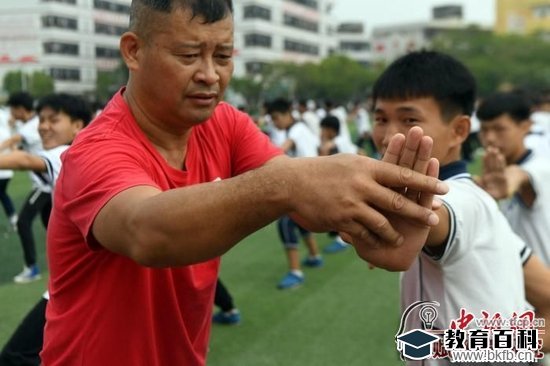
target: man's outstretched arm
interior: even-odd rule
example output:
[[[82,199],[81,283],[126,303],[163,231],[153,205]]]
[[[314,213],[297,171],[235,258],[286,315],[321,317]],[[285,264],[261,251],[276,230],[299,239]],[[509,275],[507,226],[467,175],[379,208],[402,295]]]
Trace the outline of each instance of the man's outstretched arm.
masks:
[[[243,238],[285,214],[294,214],[304,226],[315,231],[335,230],[348,234],[361,255],[372,246],[372,239],[364,232],[374,232],[384,245],[398,246],[408,239],[392,223],[392,217],[400,217],[424,227],[438,223],[428,201],[409,200],[391,188],[406,188],[430,195],[446,193],[447,187],[436,178],[407,168],[360,156],[343,154],[328,157],[292,159],[281,156],[273,159],[262,167],[230,179],[162,192],[153,187],[141,186],[128,189],[113,197],[99,212],[93,224],[92,232],[97,241],[106,248],[149,266],[174,266],[200,262],[221,255]],[[393,256],[378,259],[372,263],[383,268],[400,269],[403,261],[396,258],[402,255],[398,252]]]

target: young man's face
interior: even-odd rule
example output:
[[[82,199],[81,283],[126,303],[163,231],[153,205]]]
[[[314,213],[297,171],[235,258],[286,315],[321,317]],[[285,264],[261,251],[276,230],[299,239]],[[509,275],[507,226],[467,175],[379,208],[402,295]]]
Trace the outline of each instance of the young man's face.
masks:
[[[338,134],[337,132],[330,128],[325,127],[321,127],[320,135],[322,143],[323,142],[330,141],[334,139]]]
[[[517,123],[506,113],[494,119],[486,121],[482,121],[479,135],[481,143],[485,147],[493,146],[499,149],[505,157],[509,164],[513,163],[519,159],[525,150],[523,141],[531,126],[531,122],[528,120]]]
[[[216,106],[221,99],[233,73],[233,20],[230,15],[214,23],[204,25],[202,17],[191,18],[191,10],[176,9],[168,16],[155,15],[161,17],[160,25],[151,31],[150,40],[143,40],[137,53],[138,69],[133,70],[132,81],[137,86],[132,91],[140,96],[139,100],[146,114],[157,122],[177,128],[183,127],[187,128],[205,121],[211,116]]]
[[[76,135],[84,126],[82,121],[73,121],[70,116],[63,112],[62,111],[58,112],[48,107],[41,108],[39,115],[39,125],[38,129],[43,145],[44,149],[48,150],[62,145],[66,145],[71,143]]]
[[[20,106],[11,106],[10,109],[11,116],[16,120],[26,122],[26,118],[29,113],[24,107]]]
[[[292,124],[293,120],[292,116],[290,112],[274,112],[270,114],[273,122],[276,127],[283,130],[287,128]]]
[[[379,152],[384,154],[391,137],[398,133],[406,135],[409,129],[414,126],[418,126],[422,128],[426,136],[431,136],[434,142],[432,156],[438,159],[442,165],[446,164],[456,159],[450,155],[450,151],[452,132],[450,125],[443,120],[439,106],[433,98],[416,98],[418,99],[400,100],[391,100],[377,99],[374,108],[374,122],[372,136],[375,144]]]

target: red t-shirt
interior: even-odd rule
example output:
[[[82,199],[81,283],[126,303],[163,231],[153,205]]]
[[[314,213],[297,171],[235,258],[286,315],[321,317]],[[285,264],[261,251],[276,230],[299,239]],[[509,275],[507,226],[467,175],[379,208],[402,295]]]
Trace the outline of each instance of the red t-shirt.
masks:
[[[78,136],[72,146],[63,156],[63,168],[57,182],[53,209],[48,228],[48,253],[50,273],[49,289],[51,298],[48,305],[42,361],[45,366],[57,365],[128,366],[204,365],[209,337],[213,299],[220,258],[195,265],[158,269],[144,267],[125,257],[106,250],[92,237],[91,228],[98,211],[114,196],[131,186],[150,185],[165,190],[232,177],[259,166],[280,153],[257,128],[247,115],[224,103],[220,103],[209,120],[193,128],[186,157],[186,171],[171,168],[140,130],[122,96],[123,90],[116,94],[98,118]]]

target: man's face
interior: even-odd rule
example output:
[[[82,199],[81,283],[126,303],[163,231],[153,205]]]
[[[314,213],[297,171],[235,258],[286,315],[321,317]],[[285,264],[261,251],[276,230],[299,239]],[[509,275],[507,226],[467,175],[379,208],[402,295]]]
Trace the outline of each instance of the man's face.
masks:
[[[28,113],[24,107],[20,106],[13,106],[11,107],[10,108],[11,116],[16,120],[22,121],[24,122],[26,121],[26,117]]]
[[[191,127],[208,119],[221,99],[233,73],[233,20],[231,16],[210,24],[203,24],[200,17],[191,18],[190,10],[175,9],[171,14],[161,18],[160,26],[152,30],[150,38],[142,43],[138,52],[138,70],[133,70],[132,81],[138,86],[131,91],[139,95],[139,102],[148,116],[156,122],[175,129]]]
[[[384,154],[392,136],[398,133],[406,135],[409,129],[414,126],[420,126],[424,132],[424,135],[432,137],[434,143],[432,152],[432,156],[438,159],[443,164],[449,163],[449,144],[448,144],[451,134],[451,129],[450,125],[444,122],[441,115],[440,108],[433,98],[418,98],[407,100],[391,100],[377,99],[374,110],[374,122],[372,136],[375,144],[379,152]]]
[[[325,142],[333,140],[338,134],[336,131],[330,128],[325,127],[321,127],[320,136],[322,142]]]
[[[291,115],[290,112],[272,112],[271,115],[272,120],[275,126],[279,129],[283,130],[287,128],[292,124],[293,120]]]
[[[48,150],[62,145],[66,145],[71,143],[76,135],[83,127],[82,121],[72,121],[69,115],[61,111],[57,112],[49,107],[43,107],[39,114],[39,125],[38,129],[43,145],[44,149]]]
[[[504,114],[494,119],[482,122],[479,134],[480,140],[483,146],[487,147],[491,146],[499,149],[505,157],[506,161],[510,164],[519,159],[524,150],[524,145],[523,141],[525,136],[528,132],[531,124],[529,120],[517,124],[508,114]]]

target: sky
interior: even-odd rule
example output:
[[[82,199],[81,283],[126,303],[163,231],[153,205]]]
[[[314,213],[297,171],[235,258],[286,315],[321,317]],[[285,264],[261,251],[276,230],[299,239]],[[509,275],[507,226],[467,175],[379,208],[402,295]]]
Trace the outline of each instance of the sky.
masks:
[[[466,22],[471,23],[476,23],[488,26],[493,26],[495,19],[495,0],[380,0],[335,0],[332,12],[333,16],[340,21],[363,21],[366,25],[367,34],[371,34],[373,27],[379,26],[426,21],[432,19],[431,10],[433,6],[446,5],[462,5],[463,9],[463,16]]]

